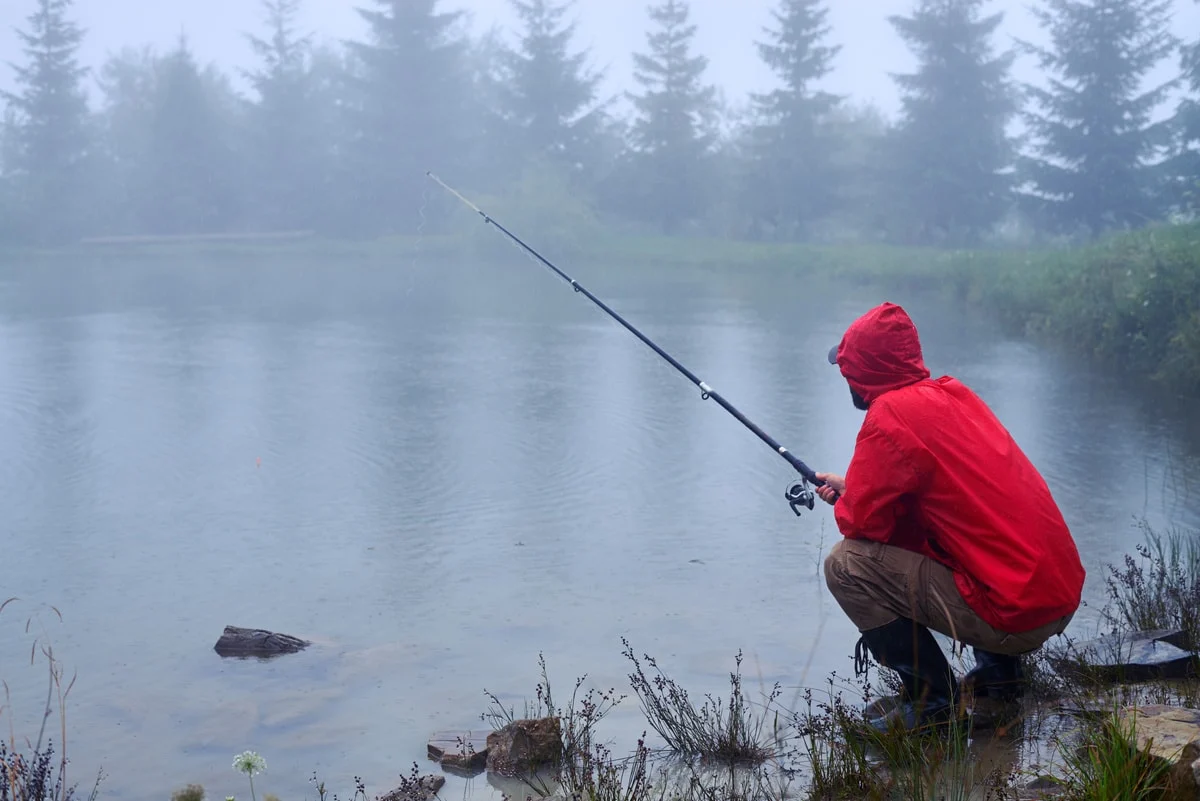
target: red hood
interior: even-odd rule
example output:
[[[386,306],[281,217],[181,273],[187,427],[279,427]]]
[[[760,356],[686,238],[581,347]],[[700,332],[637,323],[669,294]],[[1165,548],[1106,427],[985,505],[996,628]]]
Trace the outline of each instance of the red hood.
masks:
[[[917,330],[907,313],[898,305],[886,302],[867,312],[850,325],[836,349],[836,363],[847,382],[868,404],[884,393],[931,377],[924,363]]]

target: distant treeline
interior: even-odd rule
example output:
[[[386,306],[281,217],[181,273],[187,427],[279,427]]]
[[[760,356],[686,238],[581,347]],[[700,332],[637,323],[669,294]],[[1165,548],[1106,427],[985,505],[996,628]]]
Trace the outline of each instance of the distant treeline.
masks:
[[[511,45],[500,30],[471,37],[462,14],[435,0],[362,0],[363,40],[321,45],[295,25],[301,0],[264,0],[262,30],[249,34],[258,62],[245,74],[252,92],[241,97],[220,67],[199,65],[183,38],[168,52],[129,47],[111,56],[94,77],[101,95],[90,98],[76,51],[87,34],[72,19],[72,0],[8,0],[29,5],[14,91],[6,99],[0,150],[0,243],[52,246],[94,236],[313,230],[327,236],[374,236],[444,229],[449,206],[423,175],[427,169],[470,191],[544,209],[547,224],[601,219],[615,231],[779,241],[850,241],[975,247],[1006,240],[1079,239],[1191,215],[1200,204],[1200,43],[1173,37],[1169,0],[1033,0],[1050,47],[1018,46],[1038,58],[1048,89],[1020,85],[1010,76],[1014,54],[994,44],[1003,18],[983,0],[915,0],[911,14],[889,20],[919,62],[913,73],[895,76],[903,107],[895,120],[816,88],[840,56],[826,21],[826,0],[779,0],[761,40],[726,44],[754,48],[778,79],[776,88],[727,106],[706,78],[707,60],[695,52],[687,0],[658,0],[648,10],[643,50],[632,54],[636,86],[627,115],[602,95],[587,52],[575,48],[570,2],[511,0],[520,21]],[[1177,78],[1146,91],[1142,80],[1165,61],[1177,66]],[[1028,137],[1017,142],[1006,133],[1017,118],[1025,120]]]

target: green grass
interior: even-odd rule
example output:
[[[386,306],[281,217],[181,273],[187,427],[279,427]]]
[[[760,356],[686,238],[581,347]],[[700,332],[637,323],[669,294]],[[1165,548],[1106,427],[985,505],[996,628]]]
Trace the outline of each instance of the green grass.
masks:
[[[1171,774],[1172,764],[1137,749],[1135,728],[1132,720],[1122,720],[1115,709],[1112,714],[1083,729],[1062,750],[1064,764],[1060,781],[1064,801],[1111,801],[1116,798],[1125,801],[1163,801],[1175,797]]]
[[[1144,230],[1133,234],[1113,237],[1089,248],[1026,253],[994,258],[994,269],[974,274],[966,284],[971,297],[1019,332],[1042,341],[1054,342],[1102,364],[1146,378],[1182,395],[1200,395],[1200,224]]]

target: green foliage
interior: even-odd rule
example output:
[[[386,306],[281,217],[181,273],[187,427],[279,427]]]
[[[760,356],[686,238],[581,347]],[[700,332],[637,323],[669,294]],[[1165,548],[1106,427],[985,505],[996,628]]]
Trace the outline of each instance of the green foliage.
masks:
[[[1064,345],[1108,365],[1156,380],[1173,390],[1190,393],[1200,390],[1197,314],[1200,295],[1200,226],[1188,225],[1154,229],[1112,237],[1087,248],[1014,254],[1003,260],[1004,268],[997,274],[981,277],[985,301],[1027,332]]]
[[[295,25],[303,0],[258,0],[264,12],[260,30],[247,36],[258,61],[247,74],[250,92],[241,97],[219,68],[197,64],[185,45],[163,56],[130,46],[101,69],[102,108],[89,110],[75,53],[85,33],[69,19],[72,0],[15,0],[29,7],[24,62],[16,67],[16,92],[7,95],[0,163],[0,240],[62,246],[87,235],[309,229],[346,238],[409,236],[450,219],[441,207],[429,218],[424,171],[469,174],[472,186],[493,196],[510,193],[529,171],[564,170],[573,192],[591,197],[613,227],[649,233],[793,242],[852,242],[977,247],[1021,231],[1073,235],[1079,228],[1138,227],[1200,210],[1200,42],[1183,48],[1178,79],[1140,94],[1136,84],[1174,48],[1167,0],[1042,0],[1042,20],[1051,44],[1034,52],[1048,72],[1051,88],[1029,90],[1041,111],[1031,116],[1040,149],[1022,164],[1028,191],[1020,220],[1012,203],[1014,147],[1004,128],[1018,107],[1007,75],[1012,54],[992,52],[1002,14],[984,14],[986,0],[914,0],[911,14],[891,18],[895,32],[914,52],[917,68],[895,78],[903,94],[901,116],[893,123],[819,87],[840,52],[826,21],[830,0],[776,0],[767,26],[752,43],[777,85],[727,103],[708,82],[687,0],[655,0],[648,13],[645,52],[630,53],[637,88],[628,117],[600,97],[601,72],[586,68],[587,50],[574,47],[573,0],[509,0],[517,15],[516,31],[466,29],[468,15],[445,0],[359,0],[365,33],[354,40],[317,46]],[[1186,87],[1175,118],[1149,123],[1166,88]],[[1197,323],[1187,323],[1171,346],[1171,364],[1187,363]]]
[[[810,233],[813,224],[833,212],[839,196],[838,188],[849,176],[837,159],[843,146],[829,117],[844,98],[812,87],[832,70],[832,61],[841,48],[823,43],[831,31],[826,22],[828,11],[823,0],[781,0],[772,14],[776,27],[765,31],[769,39],[756,45],[763,61],[775,74],[781,85],[769,93],[751,95],[756,118],[748,133],[746,170],[740,192],[756,233],[784,238],[802,237]]]
[[[73,0],[38,0],[34,11],[28,18],[29,29],[17,31],[28,62],[14,68],[18,93],[0,92],[7,105],[4,164],[12,197],[10,211],[19,214],[22,235],[38,245],[58,244],[81,230],[88,212],[84,204],[84,191],[88,174],[88,153],[92,144],[88,121],[87,97],[82,82],[87,70],[78,64],[77,54],[85,32],[67,16]]]
[[[107,59],[98,76],[104,102],[95,123],[103,146],[97,154],[102,178],[94,232],[116,234],[140,233],[163,234],[228,232],[241,217],[245,185],[241,177],[241,109],[226,76],[210,66],[202,70],[182,37],[174,50],[160,57],[150,48],[123,50]]]
[[[1123,719],[1115,710],[1096,726],[1086,728],[1078,744],[1064,749],[1065,773],[1063,799],[1067,801],[1111,801],[1116,798],[1131,801],[1163,801],[1171,787],[1169,775],[1172,765],[1137,749],[1133,719]]]
[[[503,51],[501,86],[505,87],[503,109],[516,129],[516,143],[522,157],[548,161],[561,166],[573,173],[588,169],[598,156],[596,138],[603,108],[596,102],[598,87],[604,73],[590,71],[586,66],[587,52],[570,53],[570,43],[576,32],[575,23],[564,23],[563,17],[573,8],[575,0],[510,0],[522,24],[519,47]]]
[[[892,208],[892,235],[904,242],[958,245],[978,244],[1009,209],[1011,178],[1008,174],[1015,153],[1005,127],[1018,109],[1008,75],[1014,58],[1010,52],[994,56],[991,41],[1004,18],[1002,11],[983,17],[984,0],[949,2],[945,0],[920,0],[911,16],[893,16],[889,20],[918,59],[915,73],[894,76],[902,95],[902,118],[887,142],[888,160],[882,170]]]
[[[266,230],[283,230],[314,227],[318,222],[326,179],[318,165],[327,164],[329,148],[324,140],[326,130],[318,116],[321,108],[315,96],[317,86],[311,63],[311,36],[297,33],[295,26],[301,0],[263,0],[262,5],[270,38],[247,37],[262,66],[247,75],[258,98],[249,108],[247,149],[255,179],[249,192],[253,220]]]
[[[1042,7],[1034,10],[1052,42],[1049,48],[1023,44],[1050,76],[1050,88],[1027,87],[1039,110],[1025,115],[1038,141],[1032,156],[1024,160],[1024,174],[1033,187],[1027,195],[1027,207],[1051,229],[1071,234],[1081,229],[1095,235],[1114,228],[1139,227],[1159,218],[1162,204],[1160,174],[1149,165],[1169,144],[1171,121],[1151,121],[1156,111],[1180,80],[1176,77],[1141,92],[1142,80],[1179,46],[1170,29],[1172,0],[1042,0]]]
[[[140,179],[135,194],[144,231],[169,234],[206,233],[228,230],[241,211],[237,200],[241,196],[234,121],[236,109],[226,77],[213,70],[201,70],[183,36],[174,51],[155,61],[144,151],[139,154]]]
[[[142,230],[141,211],[142,197],[148,186],[150,125],[157,84],[157,58],[152,49],[127,47],[109,56],[99,71],[98,80],[102,97],[97,123],[100,130],[100,156],[103,166],[103,214],[98,221],[97,231],[111,233],[125,233]]]
[[[372,0],[373,7],[356,9],[368,26],[368,40],[350,42],[354,71],[346,103],[351,129],[346,180],[354,185],[357,228],[367,233],[378,234],[414,231],[420,223],[419,212],[424,171],[434,169],[445,154],[466,151],[470,79],[465,66],[466,40],[457,28],[465,12],[441,10],[442,0]]]
[[[1166,179],[1169,187],[1165,201],[1176,209],[1193,214],[1200,211],[1200,37],[1183,47],[1181,54],[1182,79],[1186,82],[1188,91],[1180,100],[1176,115],[1177,131],[1174,151],[1167,164]]]
[[[638,113],[630,131],[635,155],[625,176],[637,213],[658,222],[663,232],[674,233],[704,212],[711,189],[706,178],[711,174],[710,150],[716,140],[711,111],[716,89],[702,82],[709,59],[691,52],[697,28],[690,20],[690,8],[685,0],[662,0],[648,10],[655,27],[647,36],[649,52],[634,54],[634,78],[642,92],[631,98]]]

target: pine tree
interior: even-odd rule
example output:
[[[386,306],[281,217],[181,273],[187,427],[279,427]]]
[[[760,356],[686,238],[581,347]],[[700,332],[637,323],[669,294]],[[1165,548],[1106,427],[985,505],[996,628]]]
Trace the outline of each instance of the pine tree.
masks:
[[[23,219],[22,229],[37,243],[61,242],[80,233],[85,225],[84,189],[91,144],[87,98],[82,81],[88,70],[78,64],[77,53],[85,35],[83,30],[67,17],[73,0],[37,0],[36,10],[28,17],[28,31],[17,31],[29,62],[15,68],[18,93],[0,92],[15,115],[8,168],[15,202]]]
[[[262,0],[270,38],[266,40],[254,35],[247,37],[263,64],[259,69],[247,74],[259,100],[250,112],[250,145],[256,178],[254,216],[268,228],[312,227],[319,219],[325,179],[326,154],[323,150],[310,58],[311,36],[296,33],[295,22],[302,0]]]
[[[761,59],[775,72],[782,85],[767,94],[751,94],[758,120],[751,130],[749,179],[744,206],[756,220],[774,229],[794,234],[834,210],[840,182],[835,162],[837,146],[827,122],[830,114],[843,101],[840,96],[814,89],[812,85],[831,71],[832,61],[842,48],[823,44],[830,30],[826,22],[828,12],[823,0],[782,0],[772,14],[778,28],[766,30],[768,41],[756,43]]]
[[[19,128],[15,111],[10,106],[4,109],[4,116],[0,124],[0,242],[17,242],[20,219],[15,194],[14,169],[19,160],[17,152],[17,136]]]
[[[1003,11],[984,16],[985,0],[918,0],[912,15],[889,17],[889,21],[917,58],[918,66],[914,73],[892,75],[901,92],[901,116],[888,144],[889,162],[887,181],[893,206],[892,221],[899,221],[900,239],[924,243],[975,244],[1010,210],[1014,148],[1006,128],[1018,110],[1015,90],[1009,79],[1014,53],[996,54],[990,40],[1004,19]]]
[[[150,232],[164,234],[214,233],[227,230],[240,213],[236,163],[234,157],[231,89],[217,74],[201,71],[185,39],[181,37],[177,48],[158,61],[142,173],[141,222]]]
[[[1179,106],[1175,121],[1178,126],[1177,150],[1169,165],[1169,173],[1172,185],[1169,200],[1174,207],[1184,211],[1193,212],[1200,211],[1200,38],[1181,48],[1182,77],[1187,83],[1188,91]]]
[[[470,140],[467,130],[467,106],[470,84],[466,69],[465,41],[453,31],[464,12],[455,11],[438,12],[439,0],[372,0],[379,10],[356,9],[369,26],[369,40],[350,43],[358,62],[351,126],[356,135],[349,179],[355,190],[357,223],[377,233],[416,230],[421,223],[424,192],[427,188],[426,171],[443,172],[468,158]]]
[[[686,0],[662,0],[649,9],[649,16],[658,29],[647,34],[649,54],[634,54],[634,78],[643,91],[631,97],[638,115],[631,130],[639,183],[644,189],[639,199],[640,215],[657,221],[665,232],[674,232],[685,222],[699,217],[707,203],[707,178],[711,169],[709,151],[715,139],[711,117],[711,107],[715,98],[715,88],[704,84],[702,79],[708,65],[707,57],[690,54],[697,27],[689,22],[690,12]]]
[[[127,46],[108,57],[99,70],[97,78],[101,95],[101,107],[98,115],[99,123],[98,160],[103,173],[100,192],[102,214],[98,227],[101,232],[112,234],[127,234],[138,229],[141,224],[141,196],[149,186],[148,169],[149,137],[157,83],[157,58],[152,47],[135,48]]]
[[[1028,195],[1032,212],[1046,219],[1047,227],[1071,233],[1083,229],[1095,235],[1111,228],[1142,225],[1158,217],[1162,209],[1160,173],[1152,162],[1169,141],[1170,120],[1155,122],[1150,118],[1179,80],[1174,79],[1140,93],[1142,79],[1179,45],[1170,31],[1171,0],[1043,0],[1044,7],[1034,11],[1051,38],[1049,48],[1023,44],[1052,76],[1049,88],[1028,87],[1042,111],[1029,113],[1030,128],[1039,140],[1034,156],[1024,162],[1031,189]]]
[[[597,102],[597,89],[603,74],[587,69],[587,51],[571,53],[569,47],[576,30],[576,23],[564,23],[563,19],[576,0],[510,0],[522,23],[519,47],[505,52],[505,106],[525,151],[531,157],[565,167],[572,172],[581,172],[596,158],[596,140],[602,107]]]

